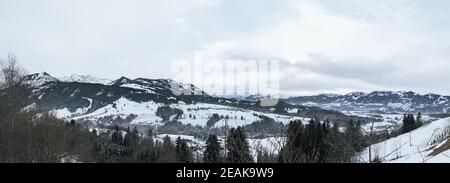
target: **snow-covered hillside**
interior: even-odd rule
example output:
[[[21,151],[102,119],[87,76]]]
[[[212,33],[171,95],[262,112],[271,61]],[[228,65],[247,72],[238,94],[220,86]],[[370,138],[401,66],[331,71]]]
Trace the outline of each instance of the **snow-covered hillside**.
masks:
[[[158,108],[162,104],[157,104],[153,102],[145,102],[139,103],[131,101],[125,98],[120,98],[112,104],[110,104],[95,111],[91,113],[86,113],[82,115],[78,115],[77,113],[72,113],[74,114],[68,116],[69,119],[80,120],[89,120],[95,123],[99,122],[99,118],[110,117],[114,119],[120,118],[124,119],[131,115],[136,115],[137,117],[129,124],[146,124],[161,125],[162,119],[154,114]],[[56,110],[56,114],[59,114],[60,111]]]
[[[206,127],[207,122],[213,114],[217,114],[221,116],[226,116],[230,117],[227,121],[229,127],[233,127],[244,126],[252,123],[261,120],[260,116],[266,116],[284,124],[288,124],[291,121],[300,119],[306,122],[310,119],[292,116],[280,115],[270,113],[266,113],[227,106],[212,104],[201,103],[191,104],[186,104],[182,101],[177,104],[170,104],[171,107],[180,109],[183,111],[183,115],[177,120],[187,125]],[[162,118],[156,116],[157,108],[164,105],[164,104],[152,102],[135,102],[122,97],[113,103],[89,113],[87,113],[89,108],[80,109],[74,112],[70,112],[65,108],[52,111],[58,116],[66,119],[83,120],[88,120],[96,123],[100,118],[111,117],[114,119],[119,118],[124,119],[131,115],[136,115],[136,118],[133,119],[130,124],[139,125],[164,125]],[[216,123],[214,127],[221,127],[225,125],[225,120],[221,119]],[[91,102],[87,97],[86,100]]]
[[[376,119],[380,122],[372,123],[366,123],[362,125],[362,129],[363,128],[365,132],[370,133],[373,124],[373,131],[376,132],[383,132],[387,131],[391,132],[395,130],[397,130],[402,126],[403,122],[403,114],[395,114],[375,113],[371,112],[355,111],[345,111],[342,113],[352,116],[357,116]],[[437,120],[437,118],[432,117],[426,114],[422,114],[421,120],[425,123],[426,123]],[[414,117],[417,118],[417,114],[414,114]]]
[[[450,163],[450,118],[446,118],[435,121],[413,131],[371,146],[372,154],[372,158],[377,157],[383,162],[394,163],[443,163],[445,162]],[[360,154],[360,161],[368,162],[369,158],[369,150],[368,148]]]
[[[139,78],[132,80],[126,77],[122,77],[117,80],[111,82],[110,84],[113,86],[117,86],[145,91],[146,93],[150,93],[157,94],[165,92],[177,92],[177,95],[184,93],[185,94],[194,94],[198,95],[205,94],[201,89],[193,85],[181,83],[170,79],[151,79]]]

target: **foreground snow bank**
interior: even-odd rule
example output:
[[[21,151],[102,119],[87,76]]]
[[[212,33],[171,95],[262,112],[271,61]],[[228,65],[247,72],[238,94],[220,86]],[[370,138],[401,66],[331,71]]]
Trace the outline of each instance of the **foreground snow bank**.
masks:
[[[372,158],[376,157],[380,158],[383,162],[396,163],[450,163],[450,150],[445,150],[436,154],[436,150],[449,142],[450,118],[440,119],[415,130],[410,132],[371,146],[372,150]],[[363,162],[368,162],[369,158],[369,148],[367,148],[359,155],[359,160]]]

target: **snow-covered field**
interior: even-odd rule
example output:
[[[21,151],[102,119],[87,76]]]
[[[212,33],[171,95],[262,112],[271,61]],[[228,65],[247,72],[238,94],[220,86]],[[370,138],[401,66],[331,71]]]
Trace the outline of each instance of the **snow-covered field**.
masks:
[[[449,143],[448,131],[450,127],[450,118],[444,118],[425,125],[422,127],[408,133],[399,136],[371,146],[372,150],[372,157],[379,157],[383,162],[396,163],[450,163],[450,150],[443,151],[437,155],[433,156],[432,153],[446,143]],[[360,154],[360,160],[367,163],[369,159],[369,150],[368,148]]]
[[[56,115],[61,113],[69,117],[66,118],[77,120],[90,120],[94,122],[100,118],[105,117],[113,116],[117,118],[118,117],[124,119],[132,114],[138,116],[130,124],[148,124],[161,125],[162,119],[155,115],[157,108],[162,105],[152,102],[145,102],[139,103],[131,101],[125,98],[119,98],[114,104],[110,104],[91,113],[81,115],[77,115],[78,113],[67,114],[67,111],[63,111],[57,110]]]
[[[257,121],[262,120],[257,116],[266,116],[284,124],[287,124],[292,121],[300,119],[305,122],[309,121],[309,119],[292,116],[280,115],[268,113],[264,113],[250,110],[246,110],[234,107],[203,103],[191,104],[181,103],[169,105],[172,107],[180,109],[183,111],[183,115],[177,120],[184,124],[189,124],[193,126],[199,126],[206,127],[207,122],[213,114],[217,114],[220,116],[227,116],[229,117],[227,121],[230,128],[247,125]],[[157,108],[163,105],[163,104],[152,102],[144,102],[140,103],[129,100],[125,98],[120,98],[112,104],[110,104],[91,113],[86,112],[91,108],[92,103],[92,99],[85,98],[91,104],[88,108],[79,109],[74,112],[70,112],[67,108],[52,111],[59,117],[68,119],[97,121],[99,118],[108,117],[120,118],[124,119],[132,114],[138,116],[129,124],[138,125],[163,125],[163,119],[157,116],[156,115]],[[225,120],[223,119],[216,123],[214,127],[221,127],[225,125]]]
[[[92,106],[92,104],[93,100],[89,98],[84,97],[83,99],[88,100],[90,103],[88,107],[84,108],[80,108],[78,109],[74,112],[70,112],[68,108],[65,108],[57,110],[51,111],[59,118],[69,118],[76,115],[81,115],[86,113]]]
[[[260,120],[262,120],[257,116],[265,116],[273,119],[278,122],[282,122],[283,124],[287,124],[294,120],[309,120],[309,119],[291,116],[280,115],[268,113],[263,113],[255,111],[249,110],[245,110],[238,108],[234,107],[211,104],[198,103],[198,104],[187,105],[183,103],[170,105],[173,107],[183,110],[183,116],[178,121],[184,124],[190,124],[194,126],[200,126],[205,127],[208,120],[213,114],[217,114],[220,116],[228,116],[229,118],[227,121],[229,127],[234,128],[232,127],[244,126]],[[214,127],[221,127],[225,126],[225,120],[223,119],[216,123]]]
[[[381,120],[380,122],[376,122],[373,124],[373,128],[374,132],[379,132],[388,131],[390,132],[399,128],[402,126],[403,114],[383,114],[370,112],[356,111],[343,111],[344,114],[352,116],[365,117],[369,118],[373,118]],[[433,121],[438,119],[428,116],[430,115],[423,114],[422,119],[425,123]],[[372,123],[366,123],[368,124],[363,124],[362,127],[363,128],[365,132],[370,132],[372,127]],[[417,118],[417,114],[413,116]]]

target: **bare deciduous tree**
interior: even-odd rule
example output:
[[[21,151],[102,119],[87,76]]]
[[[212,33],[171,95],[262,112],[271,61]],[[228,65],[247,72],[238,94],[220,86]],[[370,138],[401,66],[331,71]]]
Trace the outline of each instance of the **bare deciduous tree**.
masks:
[[[8,88],[16,86],[23,84],[23,78],[26,74],[26,72],[23,68],[18,65],[16,57],[14,55],[10,54],[7,58],[3,59],[0,59],[0,65],[1,69],[0,76],[0,88]]]
[[[24,78],[26,74],[25,69],[19,66],[15,56],[11,55],[4,59],[0,59],[0,96],[2,96],[2,107],[5,109],[13,110],[17,111],[20,107],[25,107],[21,105],[26,104],[30,94],[30,91],[24,82]]]

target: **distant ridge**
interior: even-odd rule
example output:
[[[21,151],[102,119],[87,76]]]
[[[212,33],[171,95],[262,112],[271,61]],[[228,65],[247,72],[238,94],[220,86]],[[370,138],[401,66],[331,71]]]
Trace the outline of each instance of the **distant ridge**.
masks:
[[[423,95],[410,91],[375,91],[370,93],[358,92],[354,92],[343,95],[335,95],[323,94],[312,96],[305,96],[291,97],[284,100],[289,103],[293,104],[313,106],[342,111],[354,110],[371,111],[394,112],[417,112],[440,113],[446,113],[450,108],[450,96],[447,96],[435,94],[427,94]]]

